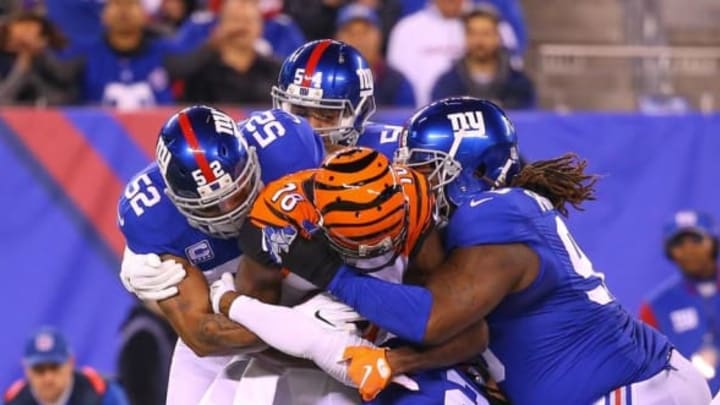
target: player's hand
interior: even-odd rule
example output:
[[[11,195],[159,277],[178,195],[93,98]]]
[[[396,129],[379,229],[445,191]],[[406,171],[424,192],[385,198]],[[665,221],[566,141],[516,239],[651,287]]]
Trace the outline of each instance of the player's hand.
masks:
[[[219,308],[221,299],[225,293],[230,292],[235,292],[234,278],[232,274],[228,272],[223,273],[221,277],[210,285],[210,298],[213,311],[218,314],[221,313]]]
[[[390,382],[394,382],[414,391],[418,390],[418,386],[416,382],[405,375],[393,376],[392,370],[387,360],[386,353],[388,349],[380,347],[353,346],[345,348],[343,359],[348,361],[348,375],[356,385],[363,401],[369,401],[373,399],[384,389],[388,386]]]
[[[158,255],[154,254],[137,254],[131,251],[126,247],[124,253],[121,268],[120,277],[123,284],[128,291],[134,294],[143,300],[162,300],[173,296],[178,293],[177,285],[186,277],[186,271],[182,264],[178,263],[173,260],[168,260],[162,261]]]

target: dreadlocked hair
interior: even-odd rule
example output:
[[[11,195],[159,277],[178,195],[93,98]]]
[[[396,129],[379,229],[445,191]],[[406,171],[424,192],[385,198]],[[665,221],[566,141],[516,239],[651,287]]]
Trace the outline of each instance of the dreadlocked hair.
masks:
[[[583,210],[580,205],[584,202],[590,200],[595,200],[595,191],[594,187],[600,176],[592,174],[586,174],[587,160],[581,160],[575,153],[569,153],[554,159],[537,161],[524,166],[518,174],[512,178],[510,186],[523,188],[537,193],[549,199],[555,209],[564,216],[568,216],[567,203],[571,204],[576,210]]]

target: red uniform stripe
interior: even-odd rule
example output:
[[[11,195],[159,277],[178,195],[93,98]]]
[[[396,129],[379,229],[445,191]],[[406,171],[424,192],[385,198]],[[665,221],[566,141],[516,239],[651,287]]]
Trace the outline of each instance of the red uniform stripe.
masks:
[[[18,108],[4,108],[0,116],[11,129],[16,133],[20,140],[49,174],[62,188],[79,211],[95,228],[105,243],[120,257],[124,246],[124,239],[117,227],[116,202],[122,193],[123,185],[108,165],[77,130],[59,111]]]
[[[621,388],[619,388],[614,391],[614,404],[617,405],[621,405],[622,403],[621,392]]]
[[[179,113],[179,121],[182,133],[193,151],[193,155],[207,183],[215,181],[216,177],[212,171],[203,151],[200,146],[189,119],[185,113]]]
[[[317,44],[317,45],[313,50],[310,56],[306,65],[304,78],[302,84],[303,87],[309,87],[311,84],[312,78],[318,63],[325,51],[330,45],[332,43],[330,39],[324,40]]]

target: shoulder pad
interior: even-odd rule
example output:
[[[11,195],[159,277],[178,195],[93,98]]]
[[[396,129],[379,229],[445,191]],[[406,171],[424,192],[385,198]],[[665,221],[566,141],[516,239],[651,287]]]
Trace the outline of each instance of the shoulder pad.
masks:
[[[136,253],[171,253],[182,257],[182,252],[173,250],[172,245],[174,240],[190,226],[187,221],[169,200],[164,191],[165,185],[159,173],[157,166],[153,164],[135,176],[126,186],[118,204],[118,224],[129,248]]]
[[[309,237],[310,233],[314,231],[320,221],[320,215],[308,197],[310,184],[315,170],[308,170],[289,175],[269,184],[265,187],[252,207],[249,218],[258,227],[269,227],[284,228],[290,226],[300,231],[305,237]]]
[[[240,123],[240,128],[249,145],[255,147],[261,169],[261,175],[263,182],[267,184],[285,175],[303,170],[319,167],[324,157],[324,150],[321,139],[315,133],[306,120],[279,109],[274,109],[260,112],[255,112],[246,120]]]
[[[392,161],[399,142],[399,137],[404,127],[400,126],[389,125],[377,123],[368,123],[358,140],[358,146],[364,146],[378,151],[382,153]]]
[[[517,188],[506,188],[493,191],[477,193],[455,209],[450,218],[446,232],[446,244],[448,249],[459,247],[484,244],[525,243],[536,241],[539,236],[532,223],[534,217],[547,213],[554,212],[548,200],[529,191]]]

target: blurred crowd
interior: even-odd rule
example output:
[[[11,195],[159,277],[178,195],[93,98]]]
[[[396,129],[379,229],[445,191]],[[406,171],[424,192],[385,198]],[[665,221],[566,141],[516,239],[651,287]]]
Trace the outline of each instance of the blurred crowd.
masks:
[[[522,71],[522,58],[527,45],[527,34],[518,0],[275,0],[59,0],[52,2],[37,0],[0,0],[0,103],[4,105],[103,105],[126,109],[177,103],[233,103],[270,105],[270,87],[275,83],[282,61],[304,42],[324,38],[335,38],[356,47],[372,65],[376,86],[376,99],[379,106],[416,107],[433,99],[453,95],[470,95],[495,100],[507,108],[533,108],[536,99],[533,84]]]

